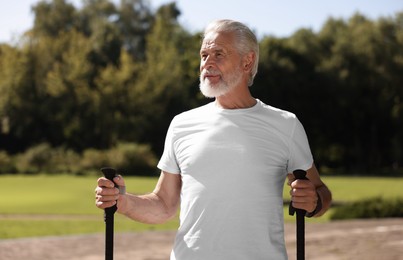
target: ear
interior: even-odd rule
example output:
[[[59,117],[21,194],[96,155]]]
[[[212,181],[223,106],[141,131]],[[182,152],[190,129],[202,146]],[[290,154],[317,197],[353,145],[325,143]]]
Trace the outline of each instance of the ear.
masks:
[[[254,65],[255,58],[255,54],[252,52],[250,52],[245,55],[244,54],[243,61],[242,65],[245,72],[246,71],[250,71],[252,68],[253,63]]]

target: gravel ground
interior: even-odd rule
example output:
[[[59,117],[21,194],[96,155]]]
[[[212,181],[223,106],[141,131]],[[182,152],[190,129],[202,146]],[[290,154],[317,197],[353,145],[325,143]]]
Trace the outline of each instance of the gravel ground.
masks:
[[[403,219],[384,219],[380,220],[361,220],[306,224],[306,259],[313,260],[358,260],[362,259],[371,260],[403,260]],[[99,234],[89,235],[15,239],[0,240],[0,260],[62,260],[66,259],[73,260],[104,260],[104,234]],[[119,260],[127,259],[140,260],[168,260],[175,232],[171,231],[159,232],[129,233],[120,233],[115,235],[115,250],[114,259]],[[287,223],[285,227],[286,242],[289,260],[295,260],[295,225]]]

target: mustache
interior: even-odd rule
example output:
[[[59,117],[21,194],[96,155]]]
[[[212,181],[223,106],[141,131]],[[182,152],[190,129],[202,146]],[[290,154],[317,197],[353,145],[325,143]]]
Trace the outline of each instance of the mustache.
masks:
[[[219,76],[217,75],[221,76],[221,72],[219,70],[213,69],[205,69],[201,72],[200,76],[204,77],[207,76]]]

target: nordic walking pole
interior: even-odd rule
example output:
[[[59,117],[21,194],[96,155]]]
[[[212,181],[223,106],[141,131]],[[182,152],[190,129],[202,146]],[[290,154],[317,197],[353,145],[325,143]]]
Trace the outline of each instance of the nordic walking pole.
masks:
[[[297,249],[297,260],[305,260],[305,219],[306,211],[302,209],[296,209],[292,206],[292,202],[290,202],[289,209],[289,215],[293,216],[296,211],[296,227]],[[293,173],[296,179],[300,179],[307,180],[306,175],[306,171],[302,170],[295,170]]]
[[[113,260],[114,228],[114,215],[117,209],[116,203],[114,206],[107,208],[104,209],[104,219],[106,227],[105,231],[105,260]],[[101,169],[102,172],[106,178],[112,181],[115,176],[117,176],[117,171],[113,168],[106,167]],[[115,182],[115,187],[119,188],[118,187]]]

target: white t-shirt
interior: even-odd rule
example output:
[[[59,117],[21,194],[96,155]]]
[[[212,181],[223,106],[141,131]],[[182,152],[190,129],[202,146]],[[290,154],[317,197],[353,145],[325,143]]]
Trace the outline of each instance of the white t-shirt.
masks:
[[[167,134],[164,151],[158,166],[161,170],[175,174],[181,174],[182,181],[180,223],[171,255],[171,260],[254,260],[267,259],[280,260],[287,259],[284,238],[283,211],[283,187],[287,173],[297,169],[307,170],[311,167],[313,160],[304,128],[294,114],[271,107],[258,100],[252,108],[228,110],[216,107],[214,102],[178,115],[172,121]]]

